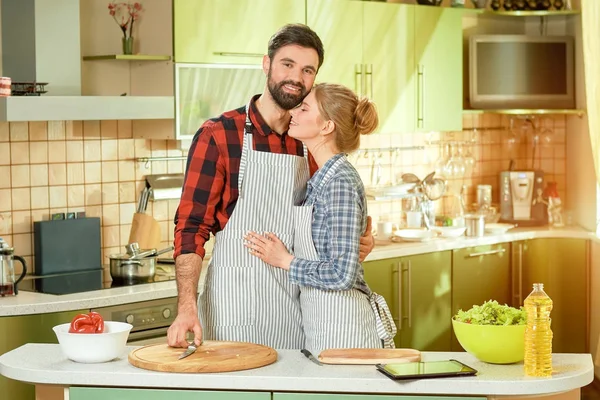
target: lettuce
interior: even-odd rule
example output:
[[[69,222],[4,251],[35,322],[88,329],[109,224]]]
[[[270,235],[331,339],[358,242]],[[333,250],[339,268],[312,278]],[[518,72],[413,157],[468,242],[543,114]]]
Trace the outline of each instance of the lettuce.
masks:
[[[505,305],[501,305],[496,301],[491,300],[484,303],[481,306],[475,305],[468,311],[459,310],[457,314],[454,318],[456,321],[473,324],[482,325],[522,325],[526,324],[526,313],[522,306],[518,309]]]

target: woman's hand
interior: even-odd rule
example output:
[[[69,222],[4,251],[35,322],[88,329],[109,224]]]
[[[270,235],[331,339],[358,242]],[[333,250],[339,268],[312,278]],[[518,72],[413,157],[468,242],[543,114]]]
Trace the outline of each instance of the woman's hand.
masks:
[[[251,254],[259,258],[266,263],[285,270],[289,270],[291,262],[294,258],[287,250],[285,246],[277,236],[271,233],[266,233],[265,235],[261,235],[255,232],[248,232],[244,238],[246,241],[245,245]]]

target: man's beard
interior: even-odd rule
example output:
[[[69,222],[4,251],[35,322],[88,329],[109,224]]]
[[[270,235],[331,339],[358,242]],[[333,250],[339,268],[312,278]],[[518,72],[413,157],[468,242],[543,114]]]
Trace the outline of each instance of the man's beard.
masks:
[[[300,83],[289,80],[283,81],[279,83],[272,82],[270,71],[269,70],[267,86],[273,99],[278,106],[285,110],[290,110],[299,105],[308,93],[304,85]],[[283,86],[288,84],[300,88],[300,93],[296,95],[284,91]]]

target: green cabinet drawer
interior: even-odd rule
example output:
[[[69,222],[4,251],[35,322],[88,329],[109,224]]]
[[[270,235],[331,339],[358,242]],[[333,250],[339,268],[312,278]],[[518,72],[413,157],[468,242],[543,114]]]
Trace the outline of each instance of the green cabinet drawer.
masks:
[[[270,400],[272,395],[268,392],[233,392],[181,390],[143,389],[94,388],[92,387],[73,387],[69,389],[69,400],[170,400],[174,399],[181,400]]]

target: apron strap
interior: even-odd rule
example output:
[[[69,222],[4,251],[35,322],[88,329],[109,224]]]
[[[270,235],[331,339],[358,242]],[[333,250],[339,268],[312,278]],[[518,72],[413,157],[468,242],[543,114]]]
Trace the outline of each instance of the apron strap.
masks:
[[[248,152],[251,150],[252,144],[252,123],[249,116],[250,103],[248,103],[246,107],[246,118],[244,127],[244,131],[242,148],[242,152],[240,162],[240,168],[238,176],[238,197],[241,198],[243,197],[243,193],[242,189],[244,176],[247,163]]]
[[[393,339],[397,332],[397,329],[388,306],[384,298],[380,295],[374,292],[373,291],[369,299],[373,310],[375,314],[377,332],[380,339],[382,340],[384,348],[396,348]]]

